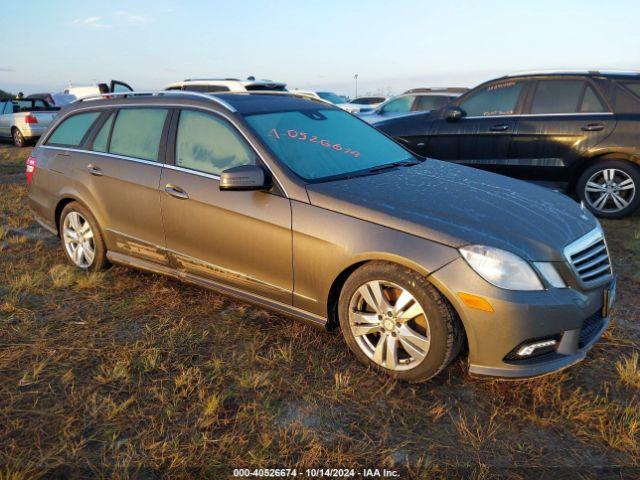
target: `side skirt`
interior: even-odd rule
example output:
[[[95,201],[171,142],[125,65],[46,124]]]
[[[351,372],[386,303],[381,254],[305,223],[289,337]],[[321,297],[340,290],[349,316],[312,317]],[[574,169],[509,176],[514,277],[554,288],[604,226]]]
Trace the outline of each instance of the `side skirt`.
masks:
[[[240,300],[275,311],[279,313],[298,320],[302,320],[320,329],[326,329],[327,323],[327,319],[323,317],[310,313],[292,306],[288,305],[245,291],[185,272],[179,271],[169,267],[116,252],[108,251],[107,256],[108,260],[112,263],[143,270],[172,277],[182,281],[197,285]]]

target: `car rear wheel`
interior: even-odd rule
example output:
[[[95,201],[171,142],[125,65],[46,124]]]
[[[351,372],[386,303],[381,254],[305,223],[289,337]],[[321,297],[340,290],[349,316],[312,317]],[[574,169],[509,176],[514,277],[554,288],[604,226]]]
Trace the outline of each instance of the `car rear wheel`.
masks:
[[[71,202],[63,209],[60,219],[60,235],[63,247],[69,261],[78,268],[95,271],[104,269],[107,265],[105,245],[97,223],[92,214],[83,206],[76,202]]]
[[[577,183],[577,192],[580,198],[595,215],[606,218],[621,218],[632,214],[640,205],[640,169],[633,163],[622,160],[600,160],[585,170],[580,177]]]
[[[13,142],[16,147],[23,147],[26,145],[26,141],[24,137],[20,131],[16,126],[12,130],[12,136]]]
[[[440,293],[422,276],[413,271],[395,264],[383,262],[371,262],[356,270],[346,281],[339,298],[339,316],[342,333],[348,346],[360,361],[395,378],[415,382],[428,380],[443,370],[459,353],[464,337],[463,330],[455,312]]]

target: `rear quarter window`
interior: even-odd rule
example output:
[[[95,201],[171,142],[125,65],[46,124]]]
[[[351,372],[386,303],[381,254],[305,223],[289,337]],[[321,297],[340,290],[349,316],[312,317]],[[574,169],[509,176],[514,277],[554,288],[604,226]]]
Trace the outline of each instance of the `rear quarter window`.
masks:
[[[86,113],[81,113],[70,116],[59,124],[47,140],[46,145],[76,147],[80,145],[89,129],[100,114],[99,112],[88,112]]]

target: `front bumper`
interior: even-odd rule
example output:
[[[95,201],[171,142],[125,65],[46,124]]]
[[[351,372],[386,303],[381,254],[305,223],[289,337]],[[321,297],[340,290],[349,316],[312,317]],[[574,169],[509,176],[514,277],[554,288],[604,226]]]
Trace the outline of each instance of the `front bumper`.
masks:
[[[588,351],[598,340],[609,324],[609,318],[601,315],[604,303],[604,291],[613,279],[587,291],[581,291],[575,288],[551,289],[538,291],[511,291],[498,288],[484,281],[461,257],[429,276],[431,281],[446,295],[458,313],[464,325],[469,345],[470,373],[476,375],[516,378],[539,376],[560,370],[579,362],[585,358]],[[519,346],[535,340],[554,338],[558,342],[550,352],[537,356],[518,358],[513,353]],[[487,312],[471,308],[462,302],[458,296],[459,291],[484,297],[494,307],[494,312]]]

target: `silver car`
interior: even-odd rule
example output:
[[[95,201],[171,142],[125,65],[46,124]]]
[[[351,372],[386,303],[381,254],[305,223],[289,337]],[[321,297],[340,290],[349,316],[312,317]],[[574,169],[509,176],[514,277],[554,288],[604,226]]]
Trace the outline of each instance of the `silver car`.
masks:
[[[39,138],[47,129],[50,124],[57,115],[59,108],[50,106],[46,101],[39,99],[14,99],[0,102],[0,137],[9,138],[13,140],[14,145],[21,147],[30,141]]]

